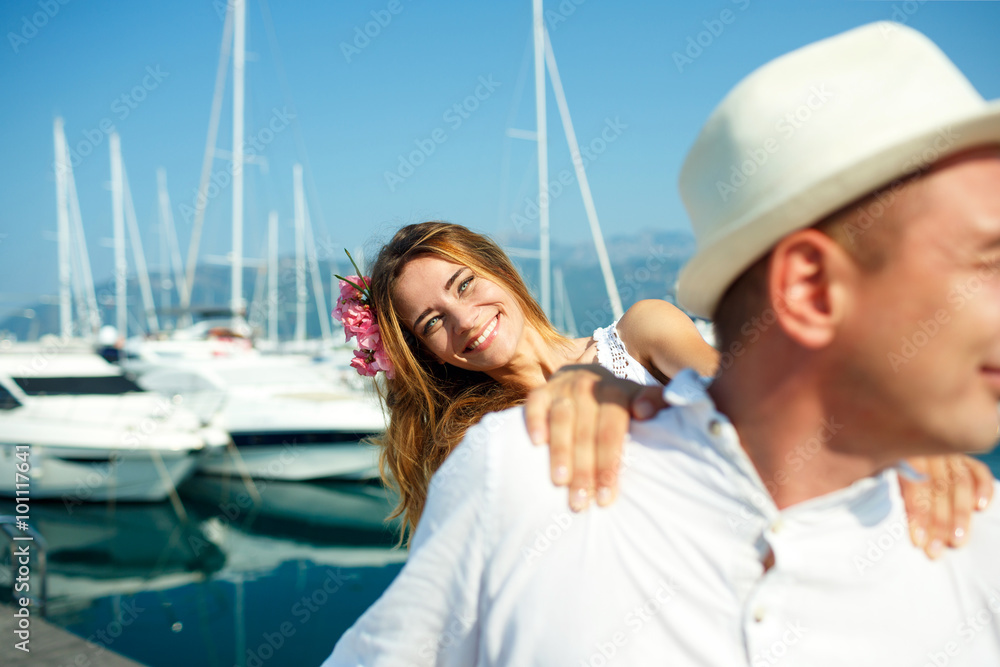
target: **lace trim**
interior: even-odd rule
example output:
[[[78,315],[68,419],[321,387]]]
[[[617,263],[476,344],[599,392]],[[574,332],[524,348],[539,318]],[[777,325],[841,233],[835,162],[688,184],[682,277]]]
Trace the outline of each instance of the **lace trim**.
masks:
[[[617,377],[623,379],[630,379],[629,368],[629,357],[623,344],[616,332],[617,321],[612,326],[596,330],[593,335],[596,346],[598,361],[600,365],[609,370]]]

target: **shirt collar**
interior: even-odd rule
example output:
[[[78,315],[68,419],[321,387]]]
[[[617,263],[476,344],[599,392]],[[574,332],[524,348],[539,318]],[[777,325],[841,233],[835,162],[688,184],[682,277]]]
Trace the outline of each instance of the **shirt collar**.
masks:
[[[762,492],[767,500],[765,509],[755,502],[765,515],[778,512],[771,496],[753,463],[740,443],[736,429],[725,415],[717,410],[713,401],[707,390],[713,378],[700,376],[692,369],[685,369],[676,375],[663,391],[664,400],[685,412],[692,425],[705,436],[704,442],[718,453],[733,466],[732,472],[740,478],[746,492],[756,495]],[[896,484],[896,469],[889,469],[880,473],[858,480],[849,486],[797,504],[784,510],[803,517],[840,508],[855,511],[873,502],[884,508],[891,497]]]
[[[707,388],[711,381],[711,378],[699,376],[694,369],[689,368],[681,371],[664,387],[663,396],[665,401],[674,406],[683,406],[706,405],[714,409],[714,404],[707,392]]]

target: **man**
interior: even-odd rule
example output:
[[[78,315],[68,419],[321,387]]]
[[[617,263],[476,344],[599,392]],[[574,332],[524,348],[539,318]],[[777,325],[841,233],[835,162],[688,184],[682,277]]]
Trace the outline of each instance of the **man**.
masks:
[[[398,580],[338,644],[329,665],[807,665],[1000,665],[1000,512],[996,504],[977,517],[966,547],[929,560],[909,541],[893,463],[903,457],[991,449],[997,438],[1000,379],[1000,104],[987,104],[943,54],[923,36],[899,24],[868,25],[795,51],[764,66],[738,84],[711,115],[681,169],[681,190],[700,248],[680,277],[679,298],[693,313],[714,318],[722,357],[720,374],[710,387],[687,371],[665,387],[664,398],[675,407],[631,428],[616,504],[575,516],[564,512],[565,496],[548,482],[547,451],[531,447],[519,410],[488,416],[436,474],[409,560]]]

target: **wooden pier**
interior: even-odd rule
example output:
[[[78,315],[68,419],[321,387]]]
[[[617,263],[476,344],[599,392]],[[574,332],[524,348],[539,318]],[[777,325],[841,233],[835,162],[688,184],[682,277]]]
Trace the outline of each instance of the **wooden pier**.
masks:
[[[141,663],[135,662],[116,653],[112,650],[90,642],[54,625],[33,612],[30,621],[30,632],[29,653],[16,649],[15,643],[20,641],[14,633],[15,626],[14,608],[7,604],[0,604],[0,664],[5,666],[16,665],[31,665],[31,667],[143,667]]]

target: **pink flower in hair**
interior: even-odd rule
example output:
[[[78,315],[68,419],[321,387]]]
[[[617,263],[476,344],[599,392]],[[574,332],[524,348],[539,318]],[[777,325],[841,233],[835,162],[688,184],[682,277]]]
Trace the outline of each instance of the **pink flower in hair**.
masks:
[[[368,377],[374,377],[377,373],[378,369],[373,366],[369,360],[369,355],[367,351],[355,350],[354,353],[355,357],[351,360],[350,365],[355,368],[360,375]]]
[[[394,377],[393,367],[382,345],[380,331],[373,311],[369,277],[360,275],[360,271],[349,252],[347,254],[358,274],[347,277],[337,276],[340,280],[340,295],[331,314],[333,318],[343,324],[347,341],[354,337],[358,339],[358,347],[350,364],[360,375],[374,377],[378,371],[383,371],[390,380]]]
[[[374,359],[373,361],[376,368],[385,372],[388,379],[394,379],[394,369],[384,349],[380,346],[374,353]]]
[[[344,311],[341,320],[344,326],[348,341],[353,337],[366,333],[374,324],[374,320],[369,306],[358,303],[352,303],[348,309]]]
[[[344,301],[358,301],[362,298],[363,294],[357,287],[368,288],[368,279],[355,275],[345,277],[340,280],[340,298]]]
[[[377,350],[380,346],[380,337],[379,328],[377,323],[372,322],[368,328],[362,331],[357,334],[358,344],[360,349]]]
[[[362,299],[366,299],[367,295],[363,292],[358,290],[356,286],[362,286],[367,287],[368,281],[358,276],[349,276],[340,280],[340,294],[332,314],[335,320],[339,321],[343,321],[343,314],[355,306],[364,306]]]
[[[342,322],[343,315],[345,308],[349,303],[339,299],[336,302],[335,307],[331,314],[335,321]]]

